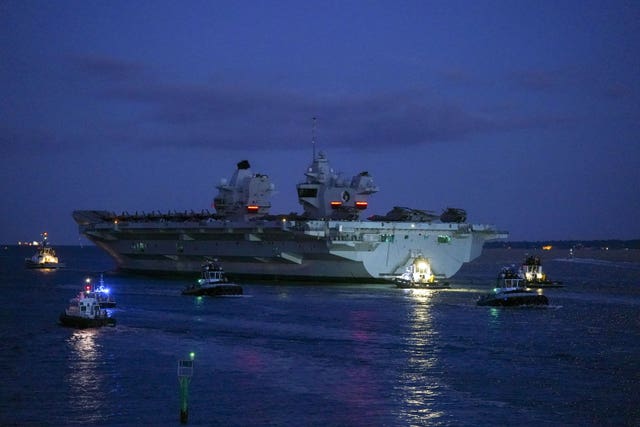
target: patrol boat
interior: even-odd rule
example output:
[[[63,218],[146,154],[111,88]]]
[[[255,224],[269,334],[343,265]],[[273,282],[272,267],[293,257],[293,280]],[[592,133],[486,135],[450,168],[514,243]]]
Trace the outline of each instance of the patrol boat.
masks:
[[[61,325],[69,327],[82,328],[89,328],[107,326],[115,326],[116,322],[115,318],[109,316],[107,310],[101,308],[98,300],[94,292],[87,292],[83,290],[74,298],[69,301],[69,306],[60,314],[59,319]]]
[[[480,297],[476,304],[480,306],[512,306],[535,305],[548,305],[548,299],[541,291],[536,292],[526,287],[526,280],[512,268],[504,267],[496,281],[496,285],[491,292]]]
[[[243,295],[243,289],[240,285],[230,282],[226,276],[222,268],[212,262],[208,262],[202,266],[201,277],[194,283],[188,286],[182,291],[182,295],[201,296],[208,295],[213,296]]]
[[[423,210],[396,207],[386,215],[376,215],[367,220],[360,219],[361,213],[368,208],[368,197],[378,191],[369,172],[360,172],[348,181],[333,171],[324,152],[315,153],[315,144],[312,161],[304,174],[306,179],[297,185],[297,194],[304,213],[270,215],[270,196],[275,188],[267,175],[252,173],[249,161],[241,160],[229,181],[223,180],[217,187],[218,193],[212,202],[216,212],[190,212],[117,214],[109,211],[79,210],[72,212],[80,232],[113,257],[121,270],[139,272],[198,272],[206,259],[217,259],[234,278],[246,278],[354,282],[391,282],[405,271],[417,252],[427,257],[436,279],[447,278],[455,274],[465,262],[471,261],[480,255],[485,241],[507,237],[507,233],[499,231],[492,225],[466,223],[466,212],[459,209],[447,210],[440,216]]]

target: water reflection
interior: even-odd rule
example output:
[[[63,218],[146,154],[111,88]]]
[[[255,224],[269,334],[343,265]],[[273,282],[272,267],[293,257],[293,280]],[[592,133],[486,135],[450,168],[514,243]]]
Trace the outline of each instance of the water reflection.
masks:
[[[411,290],[406,294],[413,300],[407,314],[407,324],[408,330],[405,336],[404,348],[407,354],[407,361],[400,376],[401,390],[405,404],[402,416],[411,425],[423,424],[427,420],[434,421],[445,415],[434,408],[440,393],[438,354],[439,352],[437,343],[438,333],[434,326],[433,315],[433,298],[436,291],[420,289],[421,290]]]
[[[490,330],[495,331],[500,331],[503,326],[502,323],[503,321],[501,317],[502,311],[498,308],[494,307],[490,307],[487,313],[487,324]]]
[[[76,330],[67,340],[67,344],[70,349],[68,365],[70,370],[67,381],[69,385],[70,400],[77,422],[90,422],[103,419],[101,412],[105,398],[103,383],[104,379],[104,374],[100,372],[101,362],[101,355],[100,346],[96,341],[99,333],[97,329]]]
[[[362,408],[370,408],[384,401],[386,390],[381,385],[375,367],[382,354],[381,346],[384,342],[384,337],[378,335],[376,325],[380,320],[379,313],[366,309],[349,311],[347,319],[349,338],[349,357],[354,363],[349,363],[342,372],[341,378],[334,384],[333,394],[337,400],[343,402],[349,406],[345,425],[363,425],[363,419],[372,415]]]

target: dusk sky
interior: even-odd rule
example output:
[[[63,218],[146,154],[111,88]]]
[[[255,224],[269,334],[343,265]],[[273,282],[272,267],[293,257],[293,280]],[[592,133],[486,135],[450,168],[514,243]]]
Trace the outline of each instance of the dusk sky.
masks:
[[[80,235],[70,213],[77,208],[126,212],[210,209],[220,178],[229,178],[239,160],[249,159],[253,171],[268,174],[278,190],[272,199],[272,213],[301,212],[294,189],[312,159],[312,117],[317,117],[316,148],[325,151],[334,169],[349,177],[367,170],[381,191],[371,197],[365,216],[383,214],[398,205],[441,212],[447,206],[466,208],[470,222],[492,224],[510,232],[509,240],[640,239],[640,1],[57,1],[1,0],[0,5],[0,215],[0,243],[36,240],[46,230],[53,245],[90,243]]]

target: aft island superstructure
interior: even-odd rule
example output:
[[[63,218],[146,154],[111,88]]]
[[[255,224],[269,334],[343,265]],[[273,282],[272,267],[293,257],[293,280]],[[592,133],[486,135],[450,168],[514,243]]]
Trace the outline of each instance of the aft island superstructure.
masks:
[[[368,172],[361,172],[348,181],[332,171],[325,153],[314,152],[312,163],[305,172],[305,180],[297,185],[298,199],[303,208],[303,214],[271,215],[270,195],[275,188],[267,175],[253,173],[247,160],[239,162],[231,179],[217,186],[218,193],[213,202],[216,213],[206,211],[177,213],[121,214],[105,211],[75,211],[73,215],[81,233],[111,255],[122,270],[142,272],[198,272],[204,262],[213,260],[222,265],[229,276],[289,280],[320,280],[370,282],[389,281],[402,274],[417,256],[427,258],[436,277],[446,278],[455,274],[463,264],[479,256],[485,241],[506,237],[506,233],[498,231],[493,226],[466,223],[466,211],[459,209],[448,209],[440,216],[421,210],[397,207],[384,216],[373,216],[368,220],[360,220],[361,213],[368,208],[368,197],[379,190]]]

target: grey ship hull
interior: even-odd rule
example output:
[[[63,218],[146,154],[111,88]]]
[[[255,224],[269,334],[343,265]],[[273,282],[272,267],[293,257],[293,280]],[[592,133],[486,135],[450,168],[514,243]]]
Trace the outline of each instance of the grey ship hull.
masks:
[[[229,221],[213,219],[181,220],[164,219],[154,220],[114,221],[111,213],[101,211],[74,211],[74,218],[79,225],[80,232],[111,255],[120,269],[136,272],[176,273],[199,272],[203,261],[216,259],[231,277],[250,277],[264,279],[366,282],[393,281],[419,253],[428,258],[437,277],[446,279],[456,273],[463,264],[479,256],[485,241],[507,236],[490,226],[438,222],[396,222],[319,220]]]

